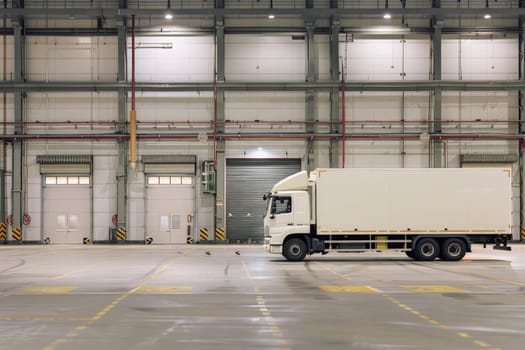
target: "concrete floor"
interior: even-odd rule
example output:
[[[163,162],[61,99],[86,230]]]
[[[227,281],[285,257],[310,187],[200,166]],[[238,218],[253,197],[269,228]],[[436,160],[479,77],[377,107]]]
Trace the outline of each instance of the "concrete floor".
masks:
[[[525,342],[525,245],[514,245],[511,253],[478,247],[461,262],[415,262],[400,254],[339,254],[310,257],[299,263],[286,262],[281,256],[265,254],[261,246],[0,246],[0,350],[125,349],[445,349],[523,349]]]

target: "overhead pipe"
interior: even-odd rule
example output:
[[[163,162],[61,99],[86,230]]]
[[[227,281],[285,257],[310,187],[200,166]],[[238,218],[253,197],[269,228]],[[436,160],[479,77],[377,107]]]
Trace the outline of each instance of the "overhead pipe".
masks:
[[[312,121],[300,121],[284,120],[280,121],[258,120],[233,120],[217,121],[215,124],[213,120],[194,120],[172,121],[165,120],[153,121],[144,121],[136,120],[136,126],[160,125],[189,126],[193,125],[208,126],[212,129],[214,124],[219,125],[310,125],[308,124],[322,125],[341,124],[341,121],[322,121],[318,120]],[[62,121],[40,121],[10,122],[6,121],[5,126],[12,126],[21,125],[30,127],[47,126],[98,126],[114,126],[127,125],[129,122],[121,122],[116,120],[94,121],[89,121],[85,120],[75,121],[68,120]],[[362,124],[360,125],[391,124],[412,124],[427,125],[434,122],[426,120],[345,120],[345,125]],[[507,120],[477,119],[475,120],[444,120],[440,123],[447,124],[524,124],[525,120]]]
[[[68,134],[28,134],[20,135],[10,134],[8,135],[0,135],[0,140],[8,141],[25,140],[65,140],[86,141],[101,140],[114,141],[129,140],[130,135],[114,134],[78,134],[74,135]],[[314,139],[318,140],[323,139],[336,139],[341,138],[341,134],[322,134],[296,133],[272,133],[274,134],[262,133],[258,134],[254,133],[234,134],[236,133],[227,133],[216,136],[218,140],[275,140]],[[505,141],[520,140],[525,140],[525,134],[501,135],[503,134],[439,134],[433,135],[431,134],[427,136],[431,139],[456,140],[501,140]],[[364,134],[347,133],[344,137],[348,140],[412,140],[417,141],[421,139],[421,134],[392,134],[370,133]],[[138,140],[176,140],[199,141],[199,133],[161,134],[146,133],[137,135]],[[215,136],[211,133],[208,133],[207,138],[211,141]]]

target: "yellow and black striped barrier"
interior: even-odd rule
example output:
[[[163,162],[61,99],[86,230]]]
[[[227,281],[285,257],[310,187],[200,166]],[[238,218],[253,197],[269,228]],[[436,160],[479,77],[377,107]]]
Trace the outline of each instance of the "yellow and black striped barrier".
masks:
[[[18,241],[22,241],[22,232],[21,228],[12,228],[12,239]]]
[[[83,237],[83,244],[90,244],[91,242],[89,238],[87,237]]]
[[[525,241],[525,227],[521,227],[521,240],[524,241]]]
[[[201,241],[204,240],[208,240],[208,229],[206,228],[201,228],[200,230],[200,234],[199,238]]]
[[[225,232],[224,228],[220,227],[217,227],[215,231],[215,239],[218,240],[224,241],[225,239]]]
[[[7,241],[7,227],[5,223],[4,222],[0,222],[0,241]]]
[[[126,240],[126,228],[124,227],[118,227],[116,231],[116,237],[118,241],[121,241]]]
[[[190,234],[188,234],[186,243],[189,244],[193,244],[193,240]]]

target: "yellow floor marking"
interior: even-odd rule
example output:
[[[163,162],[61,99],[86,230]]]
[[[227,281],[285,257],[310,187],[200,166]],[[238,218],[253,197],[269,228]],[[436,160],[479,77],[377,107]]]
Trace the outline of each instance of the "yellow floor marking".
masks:
[[[465,291],[460,289],[445,285],[404,285],[400,287],[402,287],[406,289],[420,293],[465,293]]]
[[[378,293],[378,291],[370,287],[366,286],[320,286],[320,289],[325,292],[332,293]]]
[[[525,283],[522,283],[509,280],[497,279],[496,281],[502,282],[504,283],[516,285],[521,286],[525,286]]]
[[[475,341],[473,342],[481,347],[489,347],[490,345],[482,341],[477,340]]]
[[[458,335],[464,338],[469,338],[472,337],[468,334],[463,332],[457,332],[457,336]]]
[[[135,292],[140,293],[186,293],[191,292],[192,288],[193,287],[187,286],[141,286],[135,290]]]
[[[347,276],[350,274],[344,275],[339,273],[327,267],[316,262],[315,264],[318,265],[324,269],[338,276],[339,277],[348,281],[350,281],[353,279]]]
[[[89,317],[81,318],[82,317],[76,318],[72,317],[68,318],[44,317],[0,317],[1,322],[2,321],[88,321],[92,319],[91,317],[87,318]]]
[[[72,291],[78,287],[72,286],[39,286],[35,287],[30,287],[22,289],[16,292],[19,294],[61,294],[68,293]]]

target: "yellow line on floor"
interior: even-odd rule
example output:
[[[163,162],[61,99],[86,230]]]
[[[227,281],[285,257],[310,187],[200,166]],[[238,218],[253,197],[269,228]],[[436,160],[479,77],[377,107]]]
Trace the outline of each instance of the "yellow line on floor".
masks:
[[[424,321],[440,329],[450,331],[450,327],[442,324],[438,321],[404,304],[393,297],[382,292],[376,294],[380,294],[387,300]],[[463,290],[448,286],[440,285],[408,285],[403,287],[421,293],[463,293]],[[475,339],[469,334],[465,332],[457,332],[456,335],[465,339],[472,340],[472,343],[482,348],[493,348],[492,345],[479,339]],[[328,268],[324,268],[337,276],[346,280],[346,277]],[[361,286],[353,286],[357,288]]]
[[[159,275],[166,270],[168,266],[176,260],[189,254],[194,248],[186,252],[173,258],[155,271],[152,275],[146,277],[141,280],[138,286],[127,292],[122,294],[117,298],[110,303],[92,317],[88,319],[80,325],[75,327],[76,332],[71,331],[67,333],[63,336],[54,340],[54,341],[47,345],[40,350],[55,350],[57,345],[65,343],[69,341],[73,338],[77,336],[80,332],[86,329],[90,326],[95,322],[99,320],[105,316],[133,293],[143,287],[145,283],[153,277]]]
[[[328,271],[338,276],[339,277],[348,281],[352,281],[352,278],[348,277],[349,274],[344,275],[337,272],[325,266],[324,265],[317,262],[314,262],[315,264]]]

